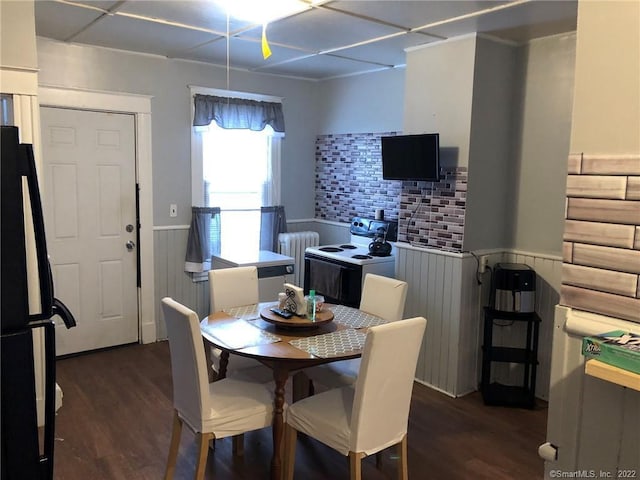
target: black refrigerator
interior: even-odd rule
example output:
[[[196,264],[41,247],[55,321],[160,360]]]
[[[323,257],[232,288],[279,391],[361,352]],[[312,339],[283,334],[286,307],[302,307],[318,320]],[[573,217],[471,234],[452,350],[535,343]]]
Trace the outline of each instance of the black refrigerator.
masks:
[[[41,480],[53,478],[53,458],[55,427],[55,402],[56,386],[55,363],[55,324],[52,317],[59,315],[68,329],[76,325],[73,315],[61,302],[54,298],[52,274],[48,260],[43,216],[32,145],[19,143],[18,127],[2,126],[0,139],[1,217],[0,256],[1,266],[0,369],[1,451],[0,468],[1,480]],[[45,411],[42,444],[39,440],[37,420],[33,333],[37,329],[42,329],[44,341],[43,367],[45,376],[44,407]]]

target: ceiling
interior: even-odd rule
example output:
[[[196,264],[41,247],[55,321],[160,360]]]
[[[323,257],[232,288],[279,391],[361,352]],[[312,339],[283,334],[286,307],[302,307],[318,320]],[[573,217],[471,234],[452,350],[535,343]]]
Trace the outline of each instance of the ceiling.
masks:
[[[231,18],[228,23],[225,9],[213,0],[164,0],[92,1],[36,0],[35,5],[36,35],[70,43],[85,44],[203,62],[256,72],[315,80],[320,80],[397,67],[405,65],[405,49],[475,32],[481,33],[519,44],[535,38],[576,30],[577,0],[457,1],[341,0],[318,2],[303,12],[270,22],[266,31],[272,54],[267,60],[263,58],[261,46],[262,25]]]

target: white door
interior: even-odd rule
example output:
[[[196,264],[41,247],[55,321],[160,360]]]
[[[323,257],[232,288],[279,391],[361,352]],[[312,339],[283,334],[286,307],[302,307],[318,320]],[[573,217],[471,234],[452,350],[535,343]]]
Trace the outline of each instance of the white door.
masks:
[[[58,356],[138,341],[137,273],[135,170],[135,135],[133,115],[42,107],[41,112],[44,176],[43,204],[48,248],[53,275],[55,296],[68,306],[77,321],[76,327],[67,330],[58,318],[56,328],[56,347]]]

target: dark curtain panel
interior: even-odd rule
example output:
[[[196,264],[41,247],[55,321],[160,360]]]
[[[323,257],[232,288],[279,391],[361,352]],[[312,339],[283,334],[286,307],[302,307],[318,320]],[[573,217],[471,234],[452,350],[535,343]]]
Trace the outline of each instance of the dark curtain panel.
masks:
[[[278,241],[278,237],[280,233],[286,233],[287,231],[286,217],[285,213],[284,206],[270,206],[266,207],[261,207],[260,241],[260,250],[265,250],[272,251],[277,253],[279,248]]]
[[[207,126],[214,120],[221,128],[232,129],[249,129],[255,131],[260,131],[270,124],[274,131],[279,132],[285,131],[282,103],[276,103],[196,94],[194,98],[195,113],[193,126]]]
[[[185,263],[185,271],[190,272],[203,272],[211,269],[211,255],[220,253],[221,239],[221,220],[219,207],[192,207],[192,218],[189,231]]]

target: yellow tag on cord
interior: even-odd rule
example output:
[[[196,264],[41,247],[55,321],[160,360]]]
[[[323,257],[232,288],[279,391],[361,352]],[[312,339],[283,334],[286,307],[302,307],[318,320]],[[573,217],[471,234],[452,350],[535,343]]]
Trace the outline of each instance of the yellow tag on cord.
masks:
[[[265,60],[270,57],[272,53],[267,40],[266,33],[266,24],[263,24],[262,37],[262,51],[263,57]]]

